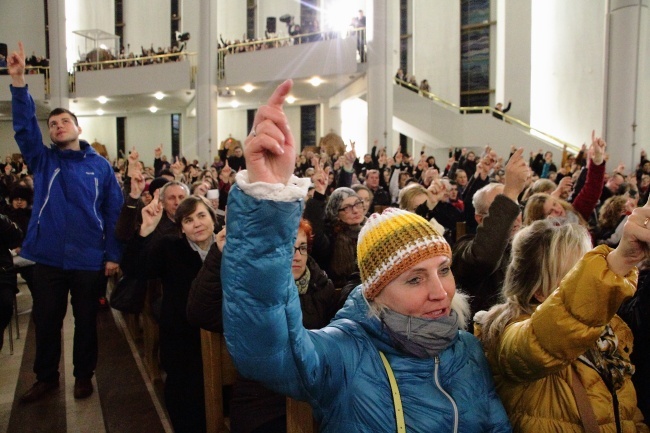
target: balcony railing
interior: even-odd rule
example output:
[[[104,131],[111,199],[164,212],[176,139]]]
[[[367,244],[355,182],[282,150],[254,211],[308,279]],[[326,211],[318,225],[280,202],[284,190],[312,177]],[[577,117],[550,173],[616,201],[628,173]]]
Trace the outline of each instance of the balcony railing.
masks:
[[[262,50],[278,48],[326,40],[349,38],[357,38],[359,48],[363,44],[364,54],[359,53],[359,62],[364,62],[368,59],[365,54],[366,28],[350,29],[347,33],[333,32],[315,32],[275,38],[270,38],[251,41],[228,44],[218,49],[218,63],[219,79],[225,78],[225,59],[226,55],[233,55],[240,53],[252,52]]]
[[[45,95],[49,95],[50,87],[49,89],[50,83],[50,66],[26,66],[25,71],[25,75],[37,75],[41,74],[44,75],[44,89]],[[4,67],[0,67],[0,75],[9,75],[8,68]]]
[[[477,113],[484,114],[496,114],[502,117],[505,123],[521,130],[530,135],[540,138],[561,149],[566,148],[575,153],[580,152],[580,146],[565,141],[545,132],[533,127],[525,122],[512,116],[508,115],[488,106],[475,106],[463,107],[446,100],[428,91],[421,90],[420,88],[400,79],[394,78],[396,84],[406,88],[418,94],[422,97],[433,100],[437,104],[443,108],[463,114],[473,114]]]
[[[190,71],[191,75],[190,79],[191,87],[194,87],[198,70],[197,63],[197,52],[184,52],[170,53],[158,55],[131,57],[92,62],[79,62],[74,64],[74,74],[71,75],[70,88],[71,93],[75,93],[75,82],[74,78],[76,73],[80,72],[102,70],[128,68],[162,64],[174,62],[190,61],[191,65]]]

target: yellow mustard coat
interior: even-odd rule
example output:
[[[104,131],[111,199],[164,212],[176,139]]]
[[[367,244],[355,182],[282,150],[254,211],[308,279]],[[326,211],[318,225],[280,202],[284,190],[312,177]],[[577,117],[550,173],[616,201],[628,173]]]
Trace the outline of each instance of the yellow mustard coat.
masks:
[[[601,432],[617,433],[613,397],[598,372],[576,359],[595,344],[606,324],[610,323],[619,340],[618,351],[629,361],[633,339],[630,329],[615,313],[623,301],[635,293],[638,275],[636,269],[623,278],[610,271],[605,258],[611,249],[605,246],[599,246],[587,254],[562,281],[559,288],[550,295],[531,316],[523,316],[507,326],[499,342],[487,354],[499,394],[511,421],[514,432],[538,433],[551,432],[584,432],[571,386],[572,381],[577,380],[576,371],[586,390]],[[622,433],[650,432],[637,406],[636,392],[628,376],[623,386],[617,392]]]

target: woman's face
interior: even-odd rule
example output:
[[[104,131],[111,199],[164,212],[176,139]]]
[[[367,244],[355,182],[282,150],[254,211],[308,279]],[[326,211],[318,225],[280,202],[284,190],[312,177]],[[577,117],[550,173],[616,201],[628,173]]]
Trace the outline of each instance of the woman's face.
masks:
[[[427,201],[427,195],[423,193],[415,196],[410,200],[408,210],[412,212],[416,212],[414,211],[423,203]]]
[[[447,316],[451,313],[451,302],[455,294],[455,281],[450,267],[451,261],[447,256],[437,256],[419,262],[401,274],[387,285],[375,299],[382,304],[399,314],[421,318],[432,319]]]
[[[356,193],[363,202],[364,210],[363,208],[364,214],[367,214],[371,204],[371,200],[368,191],[361,189]]]
[[[186,236],[190,240],[201,246],[212,237],[214,230],[214,222],[207,207],[202,203],[198,203],[196,209],[192,214],[185,216],[181,222],[182,226],[182,231]]]
[[[549,197],[544,204],[544,213],[548,219],[548,217],[562,217],[566,216],[566,212],[564,208],[559,201],[552,197]]]
[[[363,220],[365,216],[364,207],[363,203],[358,197],[354,196],[350,196],[344,200],[341,204],[339,208],[338,216],[341,221],[342,222],[349,225],[355,225],[360,224]],[[360,203],[360,206],[355,204]]]
[[[294,244],[294,251],[292,263],[292,273],[294,280],[298,280],[305,272],[308,257],[306,249],[307,247],[307,238],[305,233],[303,230],[299,230],[296,240]],[[303,255],[300,249],[304,250],[305,254]]]
[[[145,206],[149,204],[152,200],[153,197],[149,191],[143,191],[141,195],[141,198]]]
[[[26,209],[28,205],[28,203],[25,199],[18,197],[13,199],[11,203],[13,208],[16,209]]]

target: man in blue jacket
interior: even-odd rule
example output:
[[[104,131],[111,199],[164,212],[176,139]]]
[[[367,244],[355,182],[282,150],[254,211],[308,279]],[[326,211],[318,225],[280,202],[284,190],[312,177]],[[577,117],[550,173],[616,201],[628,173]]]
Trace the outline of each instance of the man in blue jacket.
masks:
[[[74,398],[86,398],[93,393],[92,377],[97,363],[97,316],[99,291],[106,277],[116,272],[121,255],[121,248],[114,235],[116,222],[124,199],[109,162],[95,152],[88,143],[79,139],[81,129],[74,114],[64,108],[56,108],[50,113],[47,123],[52,144],[45,148],[36,116],[34,102],[29,93],[25,80],[25,55],[23,45],[19,41],[19,49],[8,57],[8,69],[12,79],[12,114],[16,141],[34,176],[34,198],[33,211],[20,255],[35,262],[32,316],[35,324],[36,354],[34,365],[37,381],[20,399],[25,403],[37,400],[59,387],[59,366],[61,351],[61,329],[67,309],[67,299],[70,292],[75,324],[73,358],[75,382]]]

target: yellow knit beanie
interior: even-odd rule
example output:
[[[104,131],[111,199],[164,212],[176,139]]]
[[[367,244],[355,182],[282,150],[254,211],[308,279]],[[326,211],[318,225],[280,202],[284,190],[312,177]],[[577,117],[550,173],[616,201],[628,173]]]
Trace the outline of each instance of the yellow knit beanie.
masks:
[[[369,300],[374,299],[387,284],[414,265],[426,259],[442,255],[451,258],[451,248],[444,238],[432,225],[419,215],[403,210],[395,208],[387,208],[381,215],[376,213],[370,216],[359,234],[357,246],[357,258],[361,276],[364,296]]]

